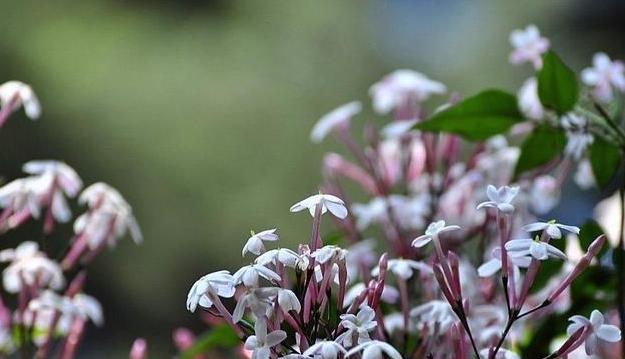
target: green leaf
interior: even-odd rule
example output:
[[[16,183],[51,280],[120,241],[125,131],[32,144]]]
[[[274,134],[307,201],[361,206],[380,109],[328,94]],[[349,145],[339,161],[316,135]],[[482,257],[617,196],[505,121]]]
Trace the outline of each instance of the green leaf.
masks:
[[[542,104],[546,107],[554,110],[561,115],[566,113],[572,110],[577,101],[578,95],[578,83],[574,72],[564,64],[554,52],[550,51],[543,55],[543,68],[537,73],[538,87],[538,95]]]
[[[590,148],[590,160],[593,174],[600,189],[605,188],[613,177],[618,169],[621,158],[621,153],[617,147],[596,136]]]
[[[578,236],[581,249],[584,251],[586,251],[590,245],[596,238],[605,233],[601,226],[594,220],[590,219],[584,223],[584,225],[580,228],[580,232]],[[605,252],[610,245],[605,245],[600,252],[601,253]]]
[[[218,347],[221,348],[232,348],[241,343],[240,339],[228,325],[222,324],[215,327],[207,333],[200,336],[190,348],[181,353],[180,359],[191,359],[200,354],[205,353],[210,350]]]
[[[547,125],[539,125],[533,131],[524,141],[521,146],[521,153],[516,165],[514,176],[515,177],[526,171],[530,170],[545,164],[558,156],[563,152],[566,142],[566,137],[563,131],[551,127]]]
[[[428,121],[417,124],[415,128],[423,131],[440,132],[447,132],[457,134],[468,140],[484,140],[494,135],[504,133],[513,125],[518,122],[523,121],[523,117],[518,110],[516,97],[500,90],[487,90],[474,96],[467,98],[459,103],[439,112],[434,114]]]

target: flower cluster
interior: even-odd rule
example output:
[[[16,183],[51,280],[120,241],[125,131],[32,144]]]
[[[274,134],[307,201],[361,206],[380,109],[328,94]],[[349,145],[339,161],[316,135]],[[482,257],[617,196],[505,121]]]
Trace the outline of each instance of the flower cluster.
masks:
[[[524,149],[510,145],[503,133],[487,135],[476,143],[465,142],[462,125],[446,123],[448,131],[428,132],[429,125],[451,113],[457,116],[464,103],[455,93],[429,114],[426,103],[430,98],[447,93],[447,86],[413,70],[397,70],[370,87],[373,111],[384,116],[391,114],[391,121],[379,129],[373,122],[365,124],[363,144],[351,135],[350,125],[364,108],[360,102],[350,102],[322,117],[312,129],[311,140],[318,143],[331,134],[349,150],[353,160],[336,153],[327,154],[323,162],[323,181],[320,192],[292,205],[291,212],[308,211],[312,217],[311,239],[294,250],[280,247],[276,228],[255,233],[244,244],[242,254],[257,256],[251,263],[231,274],[228,270],[207,274],[191,286],[186,305],[191,312],[199,307],[214,317],[222,318],[244,342],[243,353],[252,358],[375,358],[521,358],[517,348],[525,333],[558,314],[567,313],[571,308],[571,285],[584,271],[601,266],[596,259],[606,242],[605,234],[592,237],[577,255],[571,246],[582,234],[579,227],[540,219],[559,203],[560,190],[574,163],[579,166],[576,182],[592,185],[587,148],[596,140],[590,112],[558,111],[544,104],[539,95],[537,77],[528,78],[517,95],[518,108],[524,119],[511,130],[512,144],[539,131],[562,131],[562,156],[519,170]],[[572,314],[566,337],[547,358],[563,357],[583,346],[589,356],[620,340],[622,332],[595,309],[589,319]],[[589,86],[591,99],[604,103],[623,90],[623,67],[600,53],[593,60],[594,67],[582,71],[582,81]],[[514,48],[509,60],[514,64],[530,62],[538,73],[551,64],[548,52],[551,43],[533,26],[514,31],[509,39]],[[320,234],[320,222],[325,213],[330,213],[341,234],[342,247]],[[369,199],[354,201],[344,182],[354,182]],[[266,250],[269,242],[277,243],[277,248]]]
[[[86,266],[108,245],[112,245],[129,230],[135,241],[140,242],[142,237],[129,205],[115,189],[103,183],[96,183],[84,189],[82,180],[73,168],[63,162],[52,160],[34,160],[23,164],[23,170],[27,176],[10,181],[0,187],[0,231],[5,235],[32,220],[42,220],[43,241],[52,241],[55,227],[58,223],[67,223],[73,219],[68,200],[78,197],[78,203],[87,206],[87,211],[74,220],[74,237],[67,242],[64,258],[54,258],[41,249],[46,247],[45,243],[26,240],[14,248],[0,250],[0,261],[6,265],[2,272],[2,286],[7,296],[16,296],[15,300],[2,297],[0,301],[0,356],[4,357],[19,351],[23,357],[45,358],[56,354],[60,358],[69,359],[74,357],[88,322],[101,326],[104,320],[101,306],[97,299],[84,293],[83,289],[86,278]],[[37,119],[41,112],[40,104],[31,87],[21,82],[11,81],[0,85],[0,127],[4,124],[12,114],[22,107],[29,118]],[[12,309],[10,303],[17,303]]]

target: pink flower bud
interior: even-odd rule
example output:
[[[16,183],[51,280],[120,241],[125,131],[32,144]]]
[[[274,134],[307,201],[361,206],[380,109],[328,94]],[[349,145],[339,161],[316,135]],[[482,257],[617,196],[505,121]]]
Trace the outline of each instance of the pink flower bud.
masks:
[[[134,342],[131,349],[129,358],[132,359],[143,359],[147,357],[147,344],[144,338],[139,338],[134,341]]]

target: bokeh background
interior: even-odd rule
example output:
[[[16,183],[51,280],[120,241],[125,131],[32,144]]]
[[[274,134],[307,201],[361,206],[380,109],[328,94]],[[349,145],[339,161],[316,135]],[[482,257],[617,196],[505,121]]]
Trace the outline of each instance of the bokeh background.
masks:
[[[21,164],[29,159],[58,158],[75,167],[86,182],[105,181],[118,188],[133,206],[147,240],[139,248],[127,239],[98,259],[91,269],[87,289],[104,303],[106,327],[90,328],[81,352],[81,358],[124,358],[135,336],[148,338],[152,358],[169,358],[174,352],[170,337],[173,327],[201,328],[198,318],[185,311],[186,291],[198,276],[222,268],[234,269],[245,261],[238,254],[250,231],[278,227],[283,241],[293,245],[308,236],[309,218],[288,213],[289,205],[318,189],[320,160],[325,151],[338,148],[329,141],[318,147],[308,143],[309,130],[319,116],[352,99],[368,100],[368,86],[395,68],[417,69],[465,94],[487,87],[501,87],[515,92],[531,70],[508,65],[508,32],[532,22],[537,24],[571,66],[578,70],[588,65],[593,52],[602,48],[615,58],[624,58],[625,3],[618,1],[566,0],[550,1],[355,1],[97,0],[1,1],[0,27],[0,81],[18,79],[31,84],[42,101],[44,114],[39,123],[31,123],[20,112],[0,132],[0,171],[8,180],[20,175]],[[599,193],[574,194],[579,202],[566,216],[582,219]],[[35,226],[4,239],[3,248],[37,234]],[[67,226],[46,240],[54,247],[67,243],[72,229]]]

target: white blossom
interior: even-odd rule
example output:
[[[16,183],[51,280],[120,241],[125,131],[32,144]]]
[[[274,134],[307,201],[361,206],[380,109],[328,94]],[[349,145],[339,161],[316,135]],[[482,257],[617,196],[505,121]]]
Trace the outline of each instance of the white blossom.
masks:
[[[382,128],[380,132],[384,138],[389,139],[395,139],[400,137],[404,135],[410,131],[418,121],[416,118],[412,120],[408,120],[394,121],[388,124]]]
[[[444,94],[447,90],[446,86],[439,82],[430,79],[421,73],[411,70],[401,69],[393,72],[387,75],[380,81],[371,86],[369,92],[373,100],[373,106],[375,111],[380,114],[385,114],[402,106],[410,102],[422,102],[428,99],[431,95],[438,94]]]
[[[353,213],[356,218],[356,225],[359,230],[365,230],[372,223],[381,223],[387,220],[388,216],[388,209],[387,200],[382,197],[375,197],[365,204],[361,203],[354,203],[351,207]]]
[[[580,230],[578,227],[557,223],[554,221],[550,221],[548,222],[537,222],[529,224],[523,226],[522,229],[527,232],[534,232],[543,231],[552,239],[558,239],[562,238],[562,230],[564,230],[575,234],[579,234]]]
[[[194,312],[198,304],[205,308],[209,308],[214,304],[210,296],[218,296],[228,298],[232,297],[235,292],[234,283],[235,281],[233,276],[226,270],[210,273],[202,277],[193,284],[188,294],[186,306],[189,311]]]
[[[30,119],[34,120],[39,118],[41,114],[41,106],[35,94],[30,86],[24,83],[17,81],[9,81],[0,85],[0,106],[4,107],[7,106],[12,106],[11,112],[18,110],[22,106],[26,114]]]
[[[567,141],[564,152],[575,160],[580,160],[588,147],[593,141],[593,135],[588,130],[588,120],[584,117],[571,112],[562,117],[560,121],[562,126],[565,130]]]
[[[585,69],[581,72],[581,78],[583,83],[589,86],[593,87],[593,96],[597,101],[606,103],[612,100],[613,96],[613,88],[625,93],[625,67],[622,61],[612,61],[607,54],[600,52],[593,55],[593,66]]]
[[[114,245],[116,241],[124,236],[128,230],[132,238],[135,243],[140,244],[143,240],[143,236],[136,220],[132,212],[132,208],[116,189],[104,183],[100,182],[87,187],[81,194],[79,198],[79,203],[83,204],[87,204],[90,210],[78,217],[74,223],[74,231],[77,235],[83,233],[86,237],[90,248],[94,249],[98,247],[102,242],[106,242],[110,245]]]
[[[324,264],[329,262],[334,263],[340,262],[345,260],[348,251],[337,246],[333,245],[327,245],[320,248],[315,251],[310,255],[319,263]]]
[[[355,344],[352,339],[357,338],[357,345],[371,340],[369,333],[371,331],[377,326],[377,322],[375,320],[375,311],[368,306],[362,306],[356,315],[352,314],[342,314],[340,317],[341,321],[340,324],[347,330],[337,337],[336,341],[343,344],[346,347],[350,347]]]
[[[276,330],[270,333],[267,333],[267,326],[266,319],[258,319],[255,324],[255,334],[248,337],[246,340],[244,345],[245,349],[253,351],[251,359],[269,359],[271,356],[271,348],[279,344],[288,337],[285,331],[280,330]]]
[[[560,186],[558,183],[557,179],[550,175],[543,175],[535,178],[529,192],[529,205],[533,212],[539,215],[542,215],[547,213],[556,207],[560,199]]]
[[[344,202],[339,198],[335,196],[327,194],[315,194],[293,205],[290,209],[291,212],[299,212],[303,210],[308,209],[312,217],[314,217],[317,205],[321,205],[321,213],[324,214],[329,210],[333,215],[343,220],[347,216],[348,212]]]
[[[481,265],[478,269],[478,275],[481,277],[490,277],[501,269],[502,265],[501,256],[501,247],[495,247],[491,253],[491,259]],[[510,261],[514,266],[518,267],[527,268],[531,262],[531,258],[523,256],[521,257],[509,257]]]
[[[576,171],[574,175],[574,180],[577,185],[582,189],[588,189],[596,185],[596,183],[590,162],[589,160],[585,159],[579,162]]]
[[[333,341],[322,340],[317,342],[304,351],[303,355],[309,357],[313,357],[316,359],[337,359],[340,354],[345,354],[346,352],[345,348],[338,343]]]
[[[392,359],[402,359],[401,354],[391,345],[385,342],[373,340],[358,345],[347,352],[346,357],[354,356],[352,355],[362,352],[361,359],[384,359],[385,355]]]
[[[14,249],[8,249],[0,251],[0,262],[11,262],[9,266],[4,269],[3,274],[3,285],[6,291],[10,293],[16,293],[20,291],[24,285],[42,287],[49,287],[55,289],[61,289],[65,282],[60,265],[54,261],[47,258],[45,254],[39,251],[37,243],[30,241],[23,242]]]
[[[569,321],[574,322],[567,327],[567,335],[571,335],[581,328],[584,328],[589,331],[585,340],[585,350],[587,355],[592,355],[596,353],[599,340],[615,343],[621,341],[621,333],[618,327],[610,324],[605,324],[605,320],[603,314],[597,310],[593,310],[589,319],[586,318],[580,315],[576,315],[569,318]]]
[[[542,54],[546,52],[549,48],[549,40],[541,36],[538,28],[534,25],[528,25],[524,30],[518,29],[511,32],[509,40],[513,48],[513,50],[510,55],[510,62],[513,64],[520,64],[526,62],[532,63],[535,69],[540,69],[542,66]]]
[[[537,81],[535,77],[531,77],[525,81],[517,93],[518,104],[521,111],[527,118],[534,120],[541,120],[544,116],[544,109],[538,95]]]
[[[297,297],[293,291],[286,289],[279,289],[277,297],[280,308],[285,312],[294,311],[298,313],[301,311],[301,305]]]
[[[347,126],[351,118],[360,112],[362,107],[361,103],[357,101],[354,101],[341,106],[325,115],[316,123],[311,132],[310,137],[311,141],[315,143],[321,142],[331,131],[340,126]]]
[[[446,332],[453,323],[457,321],[457,318],[450,306],[446,301],[438,300],[433,300],[413,308],[410,312],[410,316],[414,318],[417,324],[427,324],[429,328],[434,328],[438,323],[440,332]]]
[[[489,200],[478,204],[477,209],[481,209],[487,207],[497,208],[500,211],[504,213],[509,213],[513,212],[515,208],[511,203],[519,191],[519,187],[514,186],[512,187],[508,186],[504,186],[497,188],[492,185],[488,185],[486,191],[487,196]]]
[[[412,277],[414,270],[418,270],[427,273],[432,273],[432,270],[430,266],[422,262],[418,261],[400,258],[388,260],[387,267],[388,270],[401,279],[406,280]],[[379,267],[375,267],[372,271],[372,276],[377,276],[379,273]]]
[[[496,355],[493,359],[522,359],[519,355],[512,351],[507,349],[501,348],[500,347]],[[489,357],[490,352],[491,348],[484,348],[479,351],[479,353],[483,358]]]
[[[281,280],[281,277],[276,273],[270,269],[262,265],[254,264],[250,264],[252,265],[245,266],[241,268],[236,272],[233,275],[235,285],[241,283],[249,288],[254,288],[258,287],[259,281],[259,276],[264,278],[268,280],[277,282]]]
[[[456,225],[452,225],[446,226],[445,220],[440,220],[430,224],[427,228],[424,235],[422,235],[413,240],[412,245],[413,247],[420,248],[427,244],[433,239],[439,236],[440,233],[462,229]]]
[[[294,268],[296,267],[300,257],[297,253],[290,249],[286,248],[279,248],[277,249],[273,249],[261,254],[255,259],[255,263],[261,265],[266,265],[271,264],[276,265],[278,262],[287,267]]]
[[[375,252],[376,243],[374,239],[364,239],[352,245],[348,248],[345,260],[348,274],[348,277],[352,278],[356,278],[360,270],[369,270],[377,261],[378,256]]]
[[[237,299],[237,304],[232,314],[232,318],[235,323],[238,323],[243,317],[246,308],[250,308],[251,312],[257,317],[269,316],[272,311],[273,304],[277,295],[278,295],[279,288],[275,287],[264,287],[262,288],[254,288],[248,290]]]
[[[357,283],[350,287],[347,291],[345,295],[344,302],[344,308],[348,308],[354,301],[366,288],[365,283]],[[383,302],[391,304],[397,303],[399,296],[399,291],[395,288],[387,284],[385,284],[380,298]],[[364,301],[361,305],[362,306],[367,304]]]
[[[565,260],[567,259],[566,255],[561,251],[555,247],[545,242],[538,241],[527,238],[528,239],[516,239],[508,241],[505,246],[508,253],[511,257],[519,257],[530,256],[538,260],[545,260],[550,257]]]
[[[80,318],[84,320],[90,319],[94,323],[99,326],[104,323],[102,308],[100,304],[94,297],[81,293],[76,294],[72,297],[62,296],[46,289],[40,296],[29,303],[29,309],[35,311],[39,311],[43,309],[54,309],[58,311],[64,316],[71,318]]]
[[[11,211],[15,214],[25,212],[30,214],[34,218],[39,218],[41,210],[41,202],[40,198],[44,194],[46,183],[39,177],[32,176],[11,181],[0,188],[0,207]],[[11,219],[9,219],[9,226],[12,227]]]
[[[273,228],[275,229],[266,230],[256,233],[252,232],[252,236],[248,239],[242,250],[242,256],[249,252],[254,254],[259,255],[265,251],[265,248],[263,242],[266,241],[277,241],[279,236],[275,233],[277,229]]]

